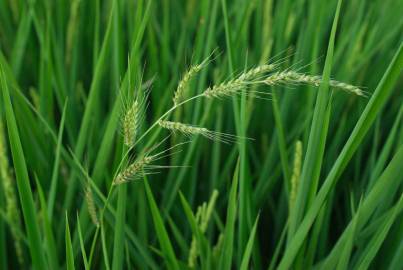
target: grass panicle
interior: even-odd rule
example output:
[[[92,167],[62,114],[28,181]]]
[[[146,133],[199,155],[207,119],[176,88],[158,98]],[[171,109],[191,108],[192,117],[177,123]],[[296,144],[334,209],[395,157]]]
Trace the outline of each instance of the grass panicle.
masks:
[[[160,120],[158,123],[160,127],[168,130],[174,133],[180,133],[186,136],[200,135],[214,141],[218,141],[226,143],[236,142],[239,137],[234,135],[213,131],[206,128],[200,127],[195,126],[178,122],[167,121],[165,120]]]
[[[174,94],[173,101],[174,105],[177,106],[184,100],[186,93],[187,88],[188,88],[191,81],[202,69],[208,65],[209,59],[210,58],[207,58],[201,63],[190,67],[183,76],[181,80],[178,84],[177,88]]]
[[[322,76],[316,76],[304,74],[294,71],[289,70],[285,71],[277,72],[267,77],[264,81],[267,85],[276,85],[283,84],[287,85],[292,84],[304,84],[311,85],[317,87],[321,84],[322,80]],[[360,96],[365,96],[364,91],[357,87],[346,83],[334,80],[329,80],[329,86],[346,92]]]
[[[258,83],[262,76],[265,74],[273,71],[277,69],[277,64],[265,64],[254,68],[242,73],[234,79],[209,87],[203,92],[203,96],[210,98],[219,98],[239,95],[244,92],[249,96],[259,96],[259,94],[266,94],[256,91],[252,91],[246,92],[247,88],[254,84]]]
[[[293,168],[292,174],[290,182],[291,186],[289,200],[289,206],[290,210],[291,210],[295,202],[298,186],[298,181],[300,177],[302,161],[302,142],[298,140],[295,145],[294,157]]]
[[[133,180],[140,179],[142,178],[143,172],[146,167],[154,160],[154,156],[149,156],[145,155],[134,162],[128,166],[123,171],[119,173],[115,179],[114,178],[113,184],[116,185],[128,182]]]
[[[90,185],[88,182],[85,192],[85,198],[87,205],[88,210],[91,220],[96,227],[99,227],[99,221],[98,217],[97,210],[95,203],[93,193]]]
[[[136,98],[125,114],[123,120],[123,132],[124,142],[126,146],[130,148],[134,146],[139,124],[139,110],[140,110],[138,101]]]

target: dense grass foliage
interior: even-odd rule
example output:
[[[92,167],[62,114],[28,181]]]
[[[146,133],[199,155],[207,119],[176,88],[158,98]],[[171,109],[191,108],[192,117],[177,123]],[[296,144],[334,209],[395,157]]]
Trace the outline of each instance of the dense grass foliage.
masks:
[[[403,269],[403,93],[402,89],[403,51],[403,6],[400,0],[180,0],[176,1],[162,0],[0,0],[0,269],[261,269]]]

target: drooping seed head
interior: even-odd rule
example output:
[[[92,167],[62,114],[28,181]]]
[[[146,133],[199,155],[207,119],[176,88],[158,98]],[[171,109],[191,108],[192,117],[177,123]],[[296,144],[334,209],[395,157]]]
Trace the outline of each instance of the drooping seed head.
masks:
[[[264,81],[267,85],[290,84],[296,84],[300,83],[310,85],[317,87],[321,84],[322,80],[321,76],[314,76],[300,73],[293,71],[284,71],[280,72],[277,72],[267,77]],[[329,80],[329,86],[351,93],[361,96],[365,96],[363,91],[359,88],[355,86],[338,81],[334,80]]]

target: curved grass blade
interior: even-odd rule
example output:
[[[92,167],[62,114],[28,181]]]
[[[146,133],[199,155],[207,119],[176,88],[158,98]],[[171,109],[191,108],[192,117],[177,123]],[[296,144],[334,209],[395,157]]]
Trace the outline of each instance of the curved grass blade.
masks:
[[[324,152],[324,143],[317,143],[320,142],[324,142],[327,135],[327,125],[324,123],[328,123],[329,119],[329,115],[326,111],[328,107],[329,97],[329,85],[334,48],[335,38],[340,11],[342,0],[339,0],[333,22],[330,39],[329,40],[324,69],[323,74],[322,82],[318,91],[316,103],[311,127],[308,142],[306,153],[301,174],[299,181],[299,187],[297,193],[295,204],[295,209],[290,216],[290,223],[287,246],[288,246],[304,214],[305,210],[308,206],[309,194],[315,195],[316,191]]]
[[[164,256],[167,264],[168,269],[173,269],[171,270],[179,269],[178,263],[176,258],[175,253],[166,230],[164,224],[153,195],[149,185],[146,177],[144,177],[144,184],[147,197],[152,216],[154,223],[155,230]]]
[[[225,225],[224,240],[219,261],[219,269],[223,270],[227,270],[231,269],[233,253],[234,236],[235,232],[235,226],[237,207],[237,193],[239,174],[239,159],[236,168],[234,174],[231,188],[229,196],[229,200],[228,204],[226,224]]]
[[[252,250],[254,243],[256,232],[257,227],[259,219],[259,215],[258,215],[253,226],[243,255],[240,267],[240,270],[245,270],[249,269],[248,267]]]
[[[11,102],[10,95],[6,78],[2,65],[0,65],[0,76],[4,108],[6,117],[11,151],[16,175],[17,185],[27,232],[33,266],[34,269],[40,270],[47,269],[47,267],[42,252],[42,243],[35,207],[26,164],[15,117]]]
[[[75,269],[74,264],[74,256],[73,251],[70,234],[69,224],[68,220],[67,211],[66,214],[66,224],[65,235],[66,253],[66,268],[69,270],[73,270]]]
[[[361,255],[359,261],[353,269],[368,269],[370,264],[374,258],[380,248],[396,218],[402,210],[403,206],[403,194],[402,194],[397,204],[393,207],[393,211],[385,218],[385,220],[379,227]]]
[[[380,110],[384,106],[392,91],[394,86],[398,79],[402,70],[403,64],[403,44],[401,44],[388,68],[357,123],[348,140],[342,150],[330,172],[314,200],[311,206],[290,242],[289,246],[286,250],[278,268],[281,269],[288,269],[291,265],[319,212],[329,193],[345,168],[365,136]]]

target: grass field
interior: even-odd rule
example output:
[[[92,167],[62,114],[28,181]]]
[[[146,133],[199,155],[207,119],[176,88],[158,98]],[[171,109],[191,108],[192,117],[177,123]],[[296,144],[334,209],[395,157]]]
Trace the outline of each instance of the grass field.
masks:
[[[0,269],[221,269],[380,269],[403,270],[403,4],[398,0],[122,0],[0,0]]]

